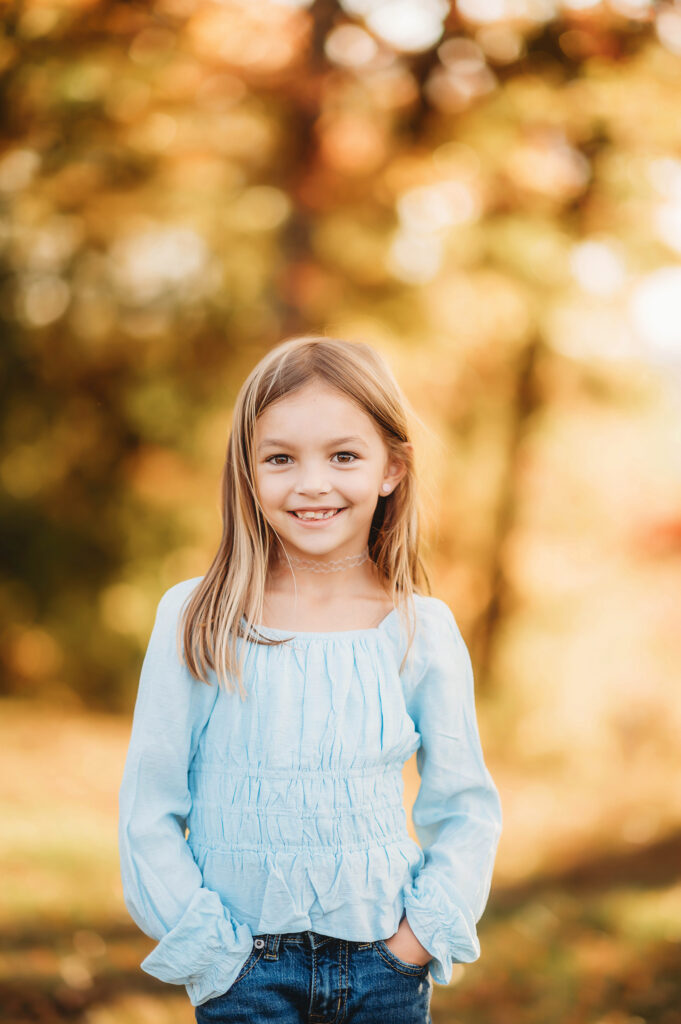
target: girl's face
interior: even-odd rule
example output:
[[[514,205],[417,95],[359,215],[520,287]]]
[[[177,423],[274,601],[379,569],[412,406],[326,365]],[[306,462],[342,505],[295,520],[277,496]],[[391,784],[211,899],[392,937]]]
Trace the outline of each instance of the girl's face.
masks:
[[[338,557],[360,553],[368,542],[370,526],[379,497],[390,494],[406,470],[405,465],[391,457],[373,419],[343,393],[321,381],[312,381],[298,390],[268,406],[255,423],[254,452],[256,487],[265,517],[279,536],[287,551],[305,556]]]

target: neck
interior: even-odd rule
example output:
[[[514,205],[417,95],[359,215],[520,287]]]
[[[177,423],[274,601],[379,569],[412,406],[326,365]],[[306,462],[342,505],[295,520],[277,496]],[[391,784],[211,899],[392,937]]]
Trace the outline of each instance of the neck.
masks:
[[[342,572],[352,568],[358,567],[369,560],[368,545],[360,552],[337,558],[301,557],[290,553],[285,556],[286,563],[290,569],[308,571],[317,574],[324,574]]]
[[[376,567],[368,556],[368,547],[353,554],[340,558],[305,556],[288,552],[280,552],[269,572],[269,583],[271,588],[281,593],[288,591],[304,599],[319,600],[329,599],[335,596],[343,597],[362,588],[369,582],[375,582],[377,575]]]

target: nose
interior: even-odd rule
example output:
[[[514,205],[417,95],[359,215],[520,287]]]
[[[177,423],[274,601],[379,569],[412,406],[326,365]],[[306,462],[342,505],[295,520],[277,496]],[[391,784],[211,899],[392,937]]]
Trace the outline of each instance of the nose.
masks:
[[[327,470],[326,466],[315,463],[309,463],[305,464],[300,464],[299,471],[295,485],[295,493],[302,495],[310,495],[327,494],[331,489],[331,485],[328,479]]]

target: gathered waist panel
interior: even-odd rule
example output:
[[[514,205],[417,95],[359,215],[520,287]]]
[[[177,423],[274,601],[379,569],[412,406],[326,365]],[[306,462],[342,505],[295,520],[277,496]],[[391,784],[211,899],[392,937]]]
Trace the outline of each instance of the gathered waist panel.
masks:
[[[401,769],[355,772],[346,774],[309,771],[286,773],[277,771],[245,772],[219,770],[201,766],[190,770],[188,779],[193,801],[188,823],[193,838],[211,847],[249,850],[353,846],[359,848],[386,844],[403,839],[406,833],[406,818],[402,801],[403,786]]]

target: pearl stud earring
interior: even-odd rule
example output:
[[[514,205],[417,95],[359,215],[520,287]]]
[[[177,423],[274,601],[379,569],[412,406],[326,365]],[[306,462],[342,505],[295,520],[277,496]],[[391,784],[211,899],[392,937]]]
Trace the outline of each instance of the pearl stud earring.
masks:
[[[386,483],[385,482],[382,486],[382,491],[386,493],[390,491],[390,485]]]

